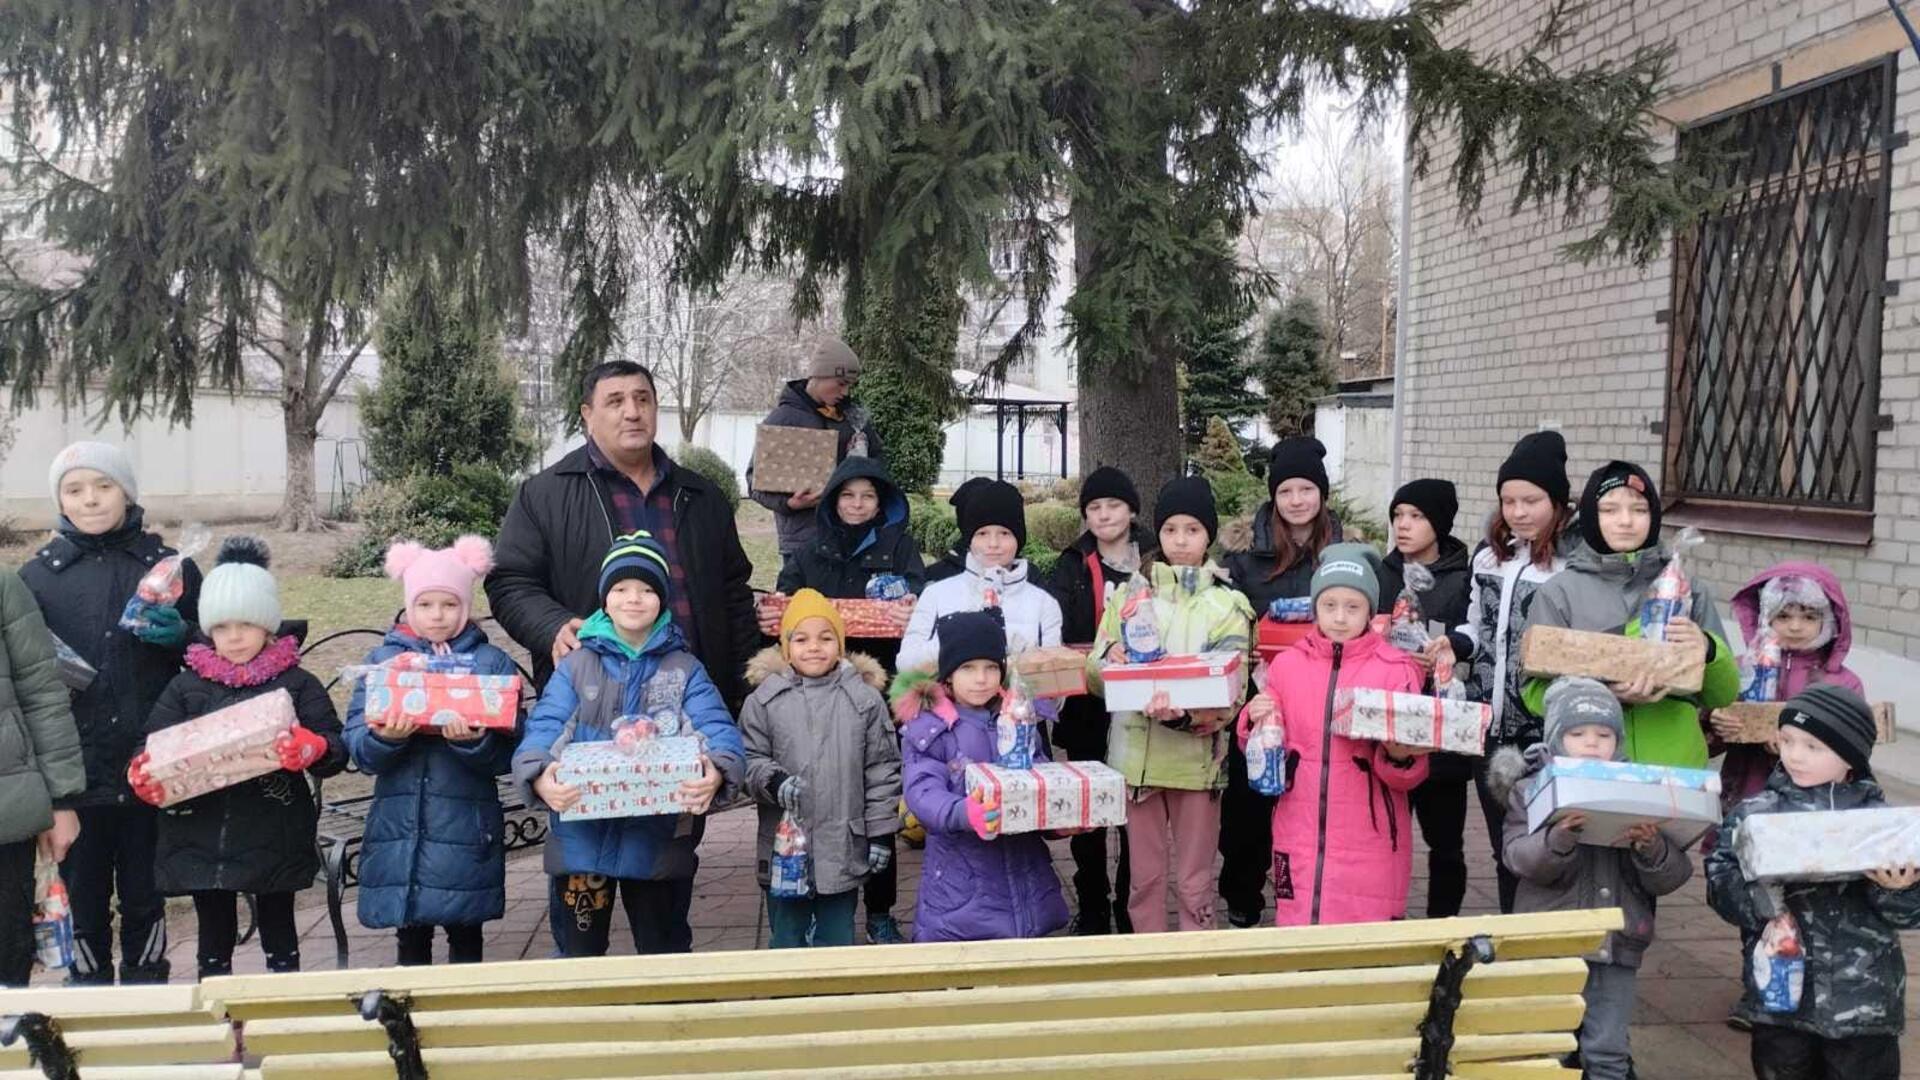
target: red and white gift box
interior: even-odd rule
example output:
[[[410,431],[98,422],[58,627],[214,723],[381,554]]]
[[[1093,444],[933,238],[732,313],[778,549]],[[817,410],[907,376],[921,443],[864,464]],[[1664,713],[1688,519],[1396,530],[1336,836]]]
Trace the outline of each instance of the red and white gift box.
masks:
[[[968,764],[965,779],[967,790],[991,796],[999,805],[1001,832],[1009,834],[1053,830],[1121,826],[1126,822],[1126,796],[1124,779],[1116,770],[1097,762],[1049,762],[1024,770],[987,764]]]
[[[831,602],[843,621],[848,638],[899,639],[904,636],[905,625],[895,620],[891,613],[904,601],[861,599],[833,599]],[[783,614],[791,598],[783,594],[771,593],[762,596],[759,601],[760,611],[777,619]],[[904,602],[911,603],[914,598],[908,596]]]
[[[403,720],[431,728],[443,727],[455,720],[463,720],[471,727],[511,731],[515,729],[522,686],[520,676],[446,673],[380,667],[365,676],[364,711],[368,724],[377,728]]]
[[[692,735],[659,737],[641,741],[629,752],[610,740],[569,743],[561,751],[556,777],[561,783],[582,788],[581,798],[559,816],[564,820],[578,820],[675,814],[682,811],[676,796],[681,782],[699,779],[703,772],[699,763],[700,739]]]
[[[1335,691],[1332,732],[1350,738],[1376,740],[1476,756],[1484,753],[1484,738],[1492,718],[1491,706],[1471,701],[1361,688]]]
[[[292,696],[284,689],[277,689],[151,734],[146,741],[147,775],[165,792],[161,806],[169,806],[282,769],[275,741],[294,726],[296,717]]]
[[[1192,654],[1173,654],[1159,660],[1138,664],[1104,664],[1101,670],[1106,705],[1110,712],[1144,712],[1157,694],[1165,691],[1169,708],[1181,710],[1231,708],[1240,705],[1246,686],[1246,666],[1243,655],[1235,650]]]
[[[1263,617],[1255,622],[1255,649],[1260,660],[1270,663],[1275,656],[1301,641],[1315,629],[1315,624],[1308,622],[1300,623],[1280,622],[1270,618]]]

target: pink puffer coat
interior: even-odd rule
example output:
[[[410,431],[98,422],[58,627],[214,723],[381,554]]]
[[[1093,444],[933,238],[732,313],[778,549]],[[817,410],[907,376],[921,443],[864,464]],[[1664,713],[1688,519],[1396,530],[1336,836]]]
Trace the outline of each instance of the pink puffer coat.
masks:
[[[1284,728],[1288,783],[1272,814],[1277,925],[1336,924],[1390,920],[1404,915],[1411,878],[1412,823],[1407,794],[1428,776],[1428,760],[1420,756],[1404,767],[1392,764],[1380,743],[1331,734],[1333,691],[1337,688],[1369,688],[1419,693],[1423,675],[1413,660],[1371,630],[1350,642],[1334,644],[1316,630],[1269,664],[1265,690],[1275,700]]]

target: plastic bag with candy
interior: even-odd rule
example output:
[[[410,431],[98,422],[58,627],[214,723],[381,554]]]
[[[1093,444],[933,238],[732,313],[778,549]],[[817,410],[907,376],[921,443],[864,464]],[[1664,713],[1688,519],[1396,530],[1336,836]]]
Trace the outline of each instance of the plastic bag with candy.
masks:
[[[1285,623],[1305,623],[1313,621],[1313,599],[1307,595],[1299,597],[1279,597],[1270,602],[1267,614],[1275,621]]]
[[[1641,605],[1639,617],[1641,637],[1646,640],[1665,642],[1667,626],[1675,618],[1689,616],[1692,608],[1692,595],[1690,583],[1683,569],[1683,555],[1701,544],[1704,539],[1698,530],[1690,526],[1682,530],[1671,545],[1671,558],[1649,587]]]
[[[1164,658],[1166,654],[1155,609],[1153,588],[1144,576],[1136,575],[1130,584],[1127,597],[1121,609],[1121,639],[1128,661],[1132,663],[1146,663]]]
[[[878,574],[869,579],[865,588],[865,597],[871,600],[893,601],[904,599],[911,595],[911,590],[906,578],[897,574]]]
[[[682,718],[676,708],[652,714],[641,713],[620,715],[613,722],[613,740],[621,751],[630,754],[636,753],[640,745],[653,739],[678,735],[682,730]]]
[[[1038,718],[1033,697],[1024,679],[1009,667],[1011,677],[1009,687],[1002,700],[1002,708],[996,719],[996,751],[995,764],[1007,768],[1028,769],[1034,766],[1033,749]]]
[[[1418,653],[1424,648],[1428,638],[1426,621],[1420,607],[1419,594],[1431,590],[1434,580],[1432,573],[1425,565],[1409,562],[1404,565],[1404,584],[1390,611],[1386,636],[1389,643],[1407,653]]]
[[[160,559],[139,581],[135,593],[124,606],[118,625],[131,632],[139,632],[150,624],[152,609],[175,606],[185,593],[184,562],[208,546],[210,534],[204,525],[194,523],[183,526],[176,554]]]
[[[1286,792],[1284,730],[1276,711],[1264,721],[1255,725],[1249,733],[1245,754],[1249,784],[1253,791],[1264,796],[1278,796]]]
[[[777,827],[772,846],[769,870],[769,895],[784,899],[804,899],[813,893],[810,847],[807,832],[790,809],[783,816]]]
[[[1747,661],[1741,701],[1768,702],[1780,700],[1781,675],[1783,667],[1783,652],[1778,636],[1770,630],[1760,633]]]
[[[37,961],[42,967],[51,970],[69,967],[73,963],[74,947],[72,916],[67,892],[55,863],[41,858],[35,865],[35,904],[32,917],[32,925]]]
[[[1802,997],[1805,975],[1805,957],[1796,922],[1791,914],[1782,914],[1768,922],[1752,949],[1751,980],[1762,1009],[1770,1013],[1792,1013],[1798,1010]]]

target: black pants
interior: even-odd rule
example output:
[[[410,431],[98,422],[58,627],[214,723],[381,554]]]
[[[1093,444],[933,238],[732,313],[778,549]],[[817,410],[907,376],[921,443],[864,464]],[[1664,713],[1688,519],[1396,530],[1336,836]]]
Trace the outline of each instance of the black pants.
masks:
[[[895,851],[895,858],[889,861],[887,867],[879,872],[867,876],[863,885],[864,900],[868,919],[889,915],[898,898],[898,855],[895,837],[890,835],[884,838],[890,849]]]
[[[399,927],[396,932],[397,944],[397,964],[401,966],[425,966],[433,964],[434,925]],[[483,953],[483,933],[480,925],[450,925],[445,928],[448,942],[450,963],[456,964],[481,962]]]
[[[34,901],[34,874],[37,840],[29,839],[0,846],[0,987],[25,987],[31,975],[36,953],[32,924]]]
[[[1458,915],[1462,906],[1468,877],[1464,851],[1464,835],[1469,787],[1472,781],[1473,767],[1470,759],[1452,754],[1432,755],[1429,777],[1411,793],[1412,807],[1428,848],[1429,890],[1426,912],[1428,918],[1446,918]]]
[[[550,918],[560,954],[568,958],[606,955],[608,950],[614,897],[617,891],[630,923],[636,954],[647,955],[692,952],[692,934],[689,920],[692,895],[692,878],[659,881],[609,878],[599,875],[557,875],[550,878]]]
[[[100,806],[79,809],[81,832],[59,867],[69,895],[74,925],[75,951],[72,982],[111,985],[115,980],[113,940],[115,899],[119,913],[120,981],[126,983],[165,983],[169,976],[165,904],[153,881],[158,812],[145,804],[123,806]]]
[[[1757,1080],[1897,1080],[1901,1071],[1898,1037],[1893,1035],[1856,1036],[1851,1038],[1829,1039],[1805,1032],[1769,1024],[1754,1024],[1752,1031],[1751,1058]]]
[[[1071,837],[1069,847],[1076,868],[1073,877],[1081,917],[1103,925],[1118,917],[1120,932],[1130,932],[1127,909],[1130,880],[1127,834],[1124,826],[1117,829],[1120,845],[1120,858],[1109,889],[1107,830],[1103,828]],[[1111,719],[1102,699],[1083,695],[1064,700],[1052,742],[1069,760],[1104,762],[1107,754]]]
[[[200,979],[231,974],[233,956],[238,937],[237,893],[230,891],[196,891],[191,894],[198,922],[197,960]],[[294,919],[294,892],[255,893],[256,928],[269,972],[299,972],[300,960],[298,935]]]
[[[1266,888],[1274,863],[1272,843],[1272,815],[1276,799],[1258,794],[1250,788],[1243,752],[1236,745],[1227,752],[1228,783],[1221,799],[1221,826],[1218,847],[1223,859],[1218,890],[1232,913],[1244,920],[1259,920],[1266,906]]]
[[[1489,743],[1484,757],[1477,760],[1474,772],[1474,780],[1478,798],[1488,831],[1496,872],[1501,914],[1512,914],[1519,880],[1505,865],[1503,859],[1503,835],[1506,806],[1490,792],[1487,782],[1487,766],[1498,747]]]

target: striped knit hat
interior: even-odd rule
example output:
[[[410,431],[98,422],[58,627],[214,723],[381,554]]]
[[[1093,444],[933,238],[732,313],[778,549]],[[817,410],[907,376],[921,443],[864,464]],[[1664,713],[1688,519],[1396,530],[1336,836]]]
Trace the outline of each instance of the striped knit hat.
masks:
[[[637,531],[616,538],[601,565],[598,594],[604,602],[611,589],[622,580],[636,579],[644,581],[659,595],[663,603],[669,598],[670,569],[664,547],[648,531]]]

